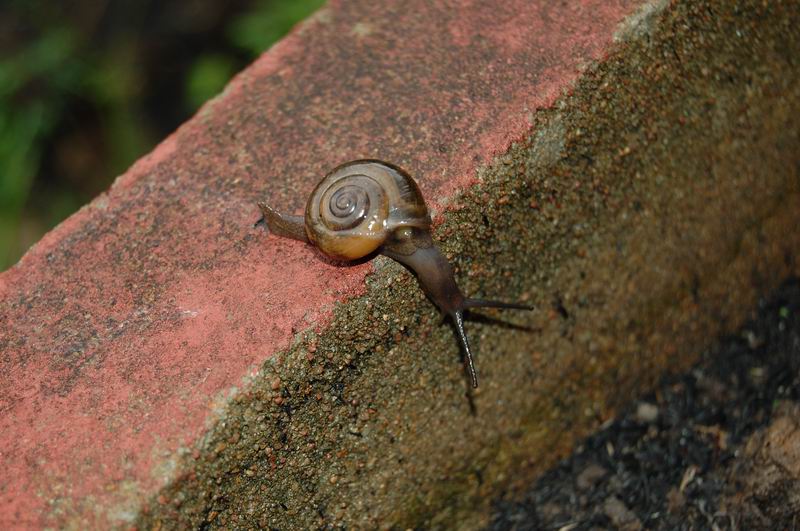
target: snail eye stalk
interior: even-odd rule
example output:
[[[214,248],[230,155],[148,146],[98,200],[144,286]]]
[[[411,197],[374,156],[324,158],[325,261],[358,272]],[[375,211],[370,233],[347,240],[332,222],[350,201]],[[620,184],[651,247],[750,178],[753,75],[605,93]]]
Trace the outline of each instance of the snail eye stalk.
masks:
[[[491,300],[469,298],[464,301],[464,308],[478,308],[483,307],[492,308],[509,309],[530,310],[534,310],[535,306],[517,303],[509,303]]]
[[[452,318],[461,344],[464,350],[465,356],[465,365],[471,379],[472,387],[477,389],[478,385],[478,380],[471,351],[469,345],[468,339],[464,329],[463,310],[456,310],[450,314]]]

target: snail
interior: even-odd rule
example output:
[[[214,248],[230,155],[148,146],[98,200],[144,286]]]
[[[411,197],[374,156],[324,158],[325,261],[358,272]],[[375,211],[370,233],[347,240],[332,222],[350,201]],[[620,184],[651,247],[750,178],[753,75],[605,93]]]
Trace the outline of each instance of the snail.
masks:
[[[434,244],[431,234],[431,218],[419,187],[409,174],[397,166],[378,160],[357,160],[337,166],[318,184],[308,199],[304,216],[281,214],[263,202],[258,203],[263,215],[257,225],[265,223],[272,234],[312,244],[325,255],[337,261],[354,261],[375,254],[382,254],[399,262],[413,271],[427,296],[436,304],[442,313],[452,319],[465,354],[465,367],[469,374],[473,387],[479,386],[472,354],[464,328],[464,311],[470,308],[489,307],[532,310],[532,306],[465,297],[457,286],[451,265]]]

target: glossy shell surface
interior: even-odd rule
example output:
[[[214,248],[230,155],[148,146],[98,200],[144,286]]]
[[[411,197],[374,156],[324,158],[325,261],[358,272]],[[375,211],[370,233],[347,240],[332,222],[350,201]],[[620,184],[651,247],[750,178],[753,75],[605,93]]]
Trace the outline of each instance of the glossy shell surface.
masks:
[[[321,181],[310,195],[305,212],[306,231],[311,242],[326,255],[338,260],[356,260],[367,256],[378,249],[391,236],[406,227],[429,230],[431,222],[430,217],[421,193],[415,181],[403,169],[377,160],[359,160],[344,164],[334,169]]]

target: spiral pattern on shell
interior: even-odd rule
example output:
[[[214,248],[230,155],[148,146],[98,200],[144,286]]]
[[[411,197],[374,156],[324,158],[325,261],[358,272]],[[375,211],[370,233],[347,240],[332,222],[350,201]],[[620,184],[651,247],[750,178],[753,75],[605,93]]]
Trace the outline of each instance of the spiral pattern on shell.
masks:
[[[410,226],[425,229],[430,228],[430,218],[421,193],[413,179],[401,169],[383,162],[370,160],[359,160],[337,167],[320,182],[310,196],[306,207],[305,218],[306,231],[310,240],[326,255],[339,260],[355,260],[368,255],[380,247],[391,233],[401,227]]]

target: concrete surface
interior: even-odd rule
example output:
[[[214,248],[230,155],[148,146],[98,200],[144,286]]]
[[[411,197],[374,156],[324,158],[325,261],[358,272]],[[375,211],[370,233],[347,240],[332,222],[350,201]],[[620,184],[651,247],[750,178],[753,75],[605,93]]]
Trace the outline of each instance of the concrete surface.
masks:
[[[716,334],[737,324],[757,295],[797,268],[800,168],[797,9],[789,2],[703,2],[579,1],[564,3],[514,1],[501,2],[404,3],[332,2],[238,76],[223,93],[89,205],[51,232],[0,280],[0,451],[5,479],[0,486],[0,522],[3,527],[307,527],[478,526],[486,521],[489,500],[528,481],[611,415],[630,393],[646,388],[664,371],[689,365],[677,352],[696,352]],[[470,394],[453,335],[404,269],[385,259],[346,268],[327,263],[307,247],[253,230],[259,198],[297,212],[326,169],[358,157],[378,157],[400,164],[416,176],[435,213],[436,237],[454,260],[460,284],[470,294],[531,301],[541,309],[531,314],[489,312],[469,325],[482,386]]]

